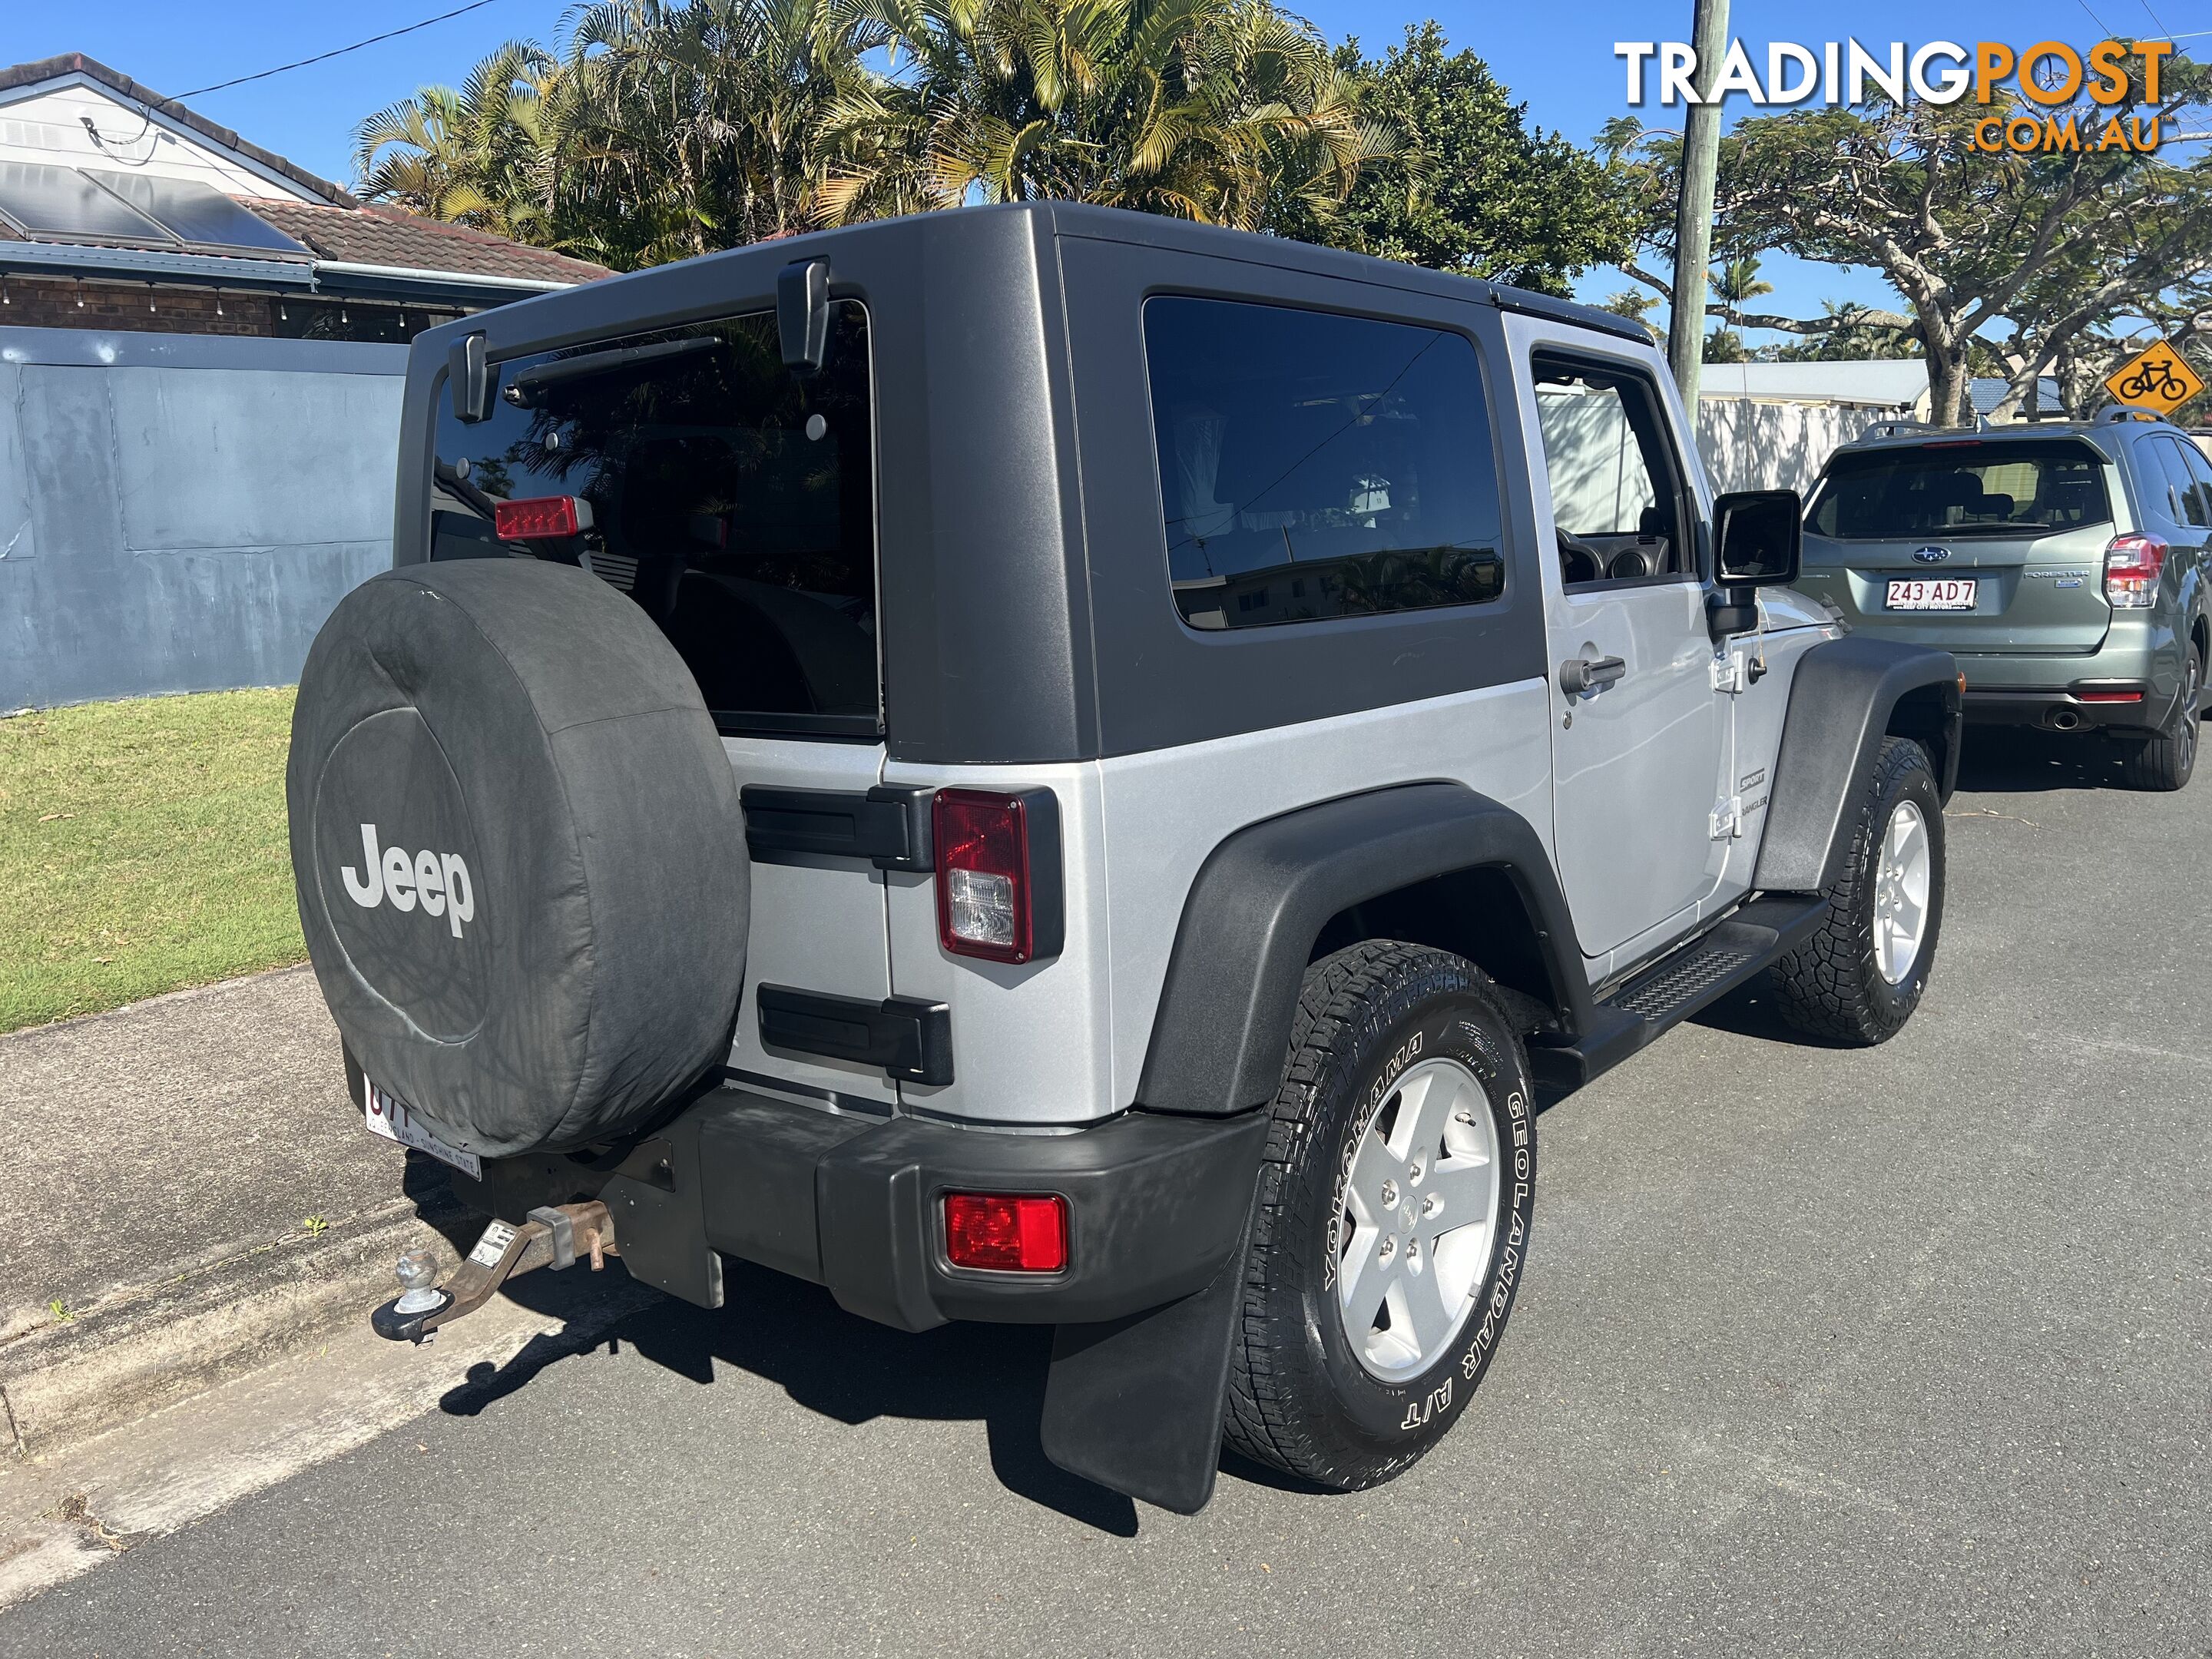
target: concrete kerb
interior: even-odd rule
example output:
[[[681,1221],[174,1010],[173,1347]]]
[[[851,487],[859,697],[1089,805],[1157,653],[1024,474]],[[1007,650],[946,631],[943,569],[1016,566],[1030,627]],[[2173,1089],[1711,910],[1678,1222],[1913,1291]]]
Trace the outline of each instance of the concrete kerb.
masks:
[[[330,1224],[319,1236],[273,1238],[155,1283],[121,1287],[95,1304],[0,1340],[0,1429],[17,1457],[43,1456],[313,1345],[342,1326],[365,1322],[368,1310],[393,1293],[393,1262],[404,1249],[428,1248],[440,1257],[441,1278],[458,1265],[458,1253],[411,1200],[398,1200],[365,1214]]]
[[[345,1087],[338,1042],[312,975],[295,967],[166,995],[116,1011],[0,1036],[0,1143],[9,1147],[9,1225],[0,1229],[0,1441],[15,1460],[37,1459],[325,1339],[393,1293],[392,1263],[404,1248],[427,1247],[452,1266],[455,1255],[439,1224],[466,1229],[440,1179],[423,1180],[398,1146],[368,1135]]]

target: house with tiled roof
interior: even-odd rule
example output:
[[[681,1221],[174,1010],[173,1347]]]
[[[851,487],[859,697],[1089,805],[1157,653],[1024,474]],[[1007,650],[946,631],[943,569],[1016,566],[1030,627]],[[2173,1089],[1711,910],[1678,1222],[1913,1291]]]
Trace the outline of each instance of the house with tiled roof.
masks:
[[[348,191],[86,56],[70,54],[0,70],[0,325],[395,342],[453,317],[610,274],[586,261],[359,200]]]

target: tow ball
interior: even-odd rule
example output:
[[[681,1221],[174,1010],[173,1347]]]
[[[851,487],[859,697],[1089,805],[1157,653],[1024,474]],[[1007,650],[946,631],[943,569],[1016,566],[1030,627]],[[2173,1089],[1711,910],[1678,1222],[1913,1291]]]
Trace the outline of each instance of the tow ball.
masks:
[[[396,1271],[403,1294],[372,1312],[371,1327],[380,1337],[420,1344],[428,1340],[438,1328],[481,1307],[508,1278],[544,1266],[562,1271],[586,1256],[594,1272],[602,1269],[605,1255],[619,1254],[611,1216],[604,1202],[591,1201],[532,1209],[520,1227],[494,1218],[447,1284],[434,1286],[435,1264],[428,1250],[411,1250],[400,1256]]]

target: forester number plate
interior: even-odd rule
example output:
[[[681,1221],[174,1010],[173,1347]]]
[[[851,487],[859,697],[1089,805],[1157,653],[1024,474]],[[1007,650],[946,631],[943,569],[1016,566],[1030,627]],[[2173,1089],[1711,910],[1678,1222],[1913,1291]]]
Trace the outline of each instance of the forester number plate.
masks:
[[[1899,579],[1887,581],[1887,608],[1893,611],[1972,611],[1976,605],[1977,580],[1971,579],[1944,578],[1941,579]]]

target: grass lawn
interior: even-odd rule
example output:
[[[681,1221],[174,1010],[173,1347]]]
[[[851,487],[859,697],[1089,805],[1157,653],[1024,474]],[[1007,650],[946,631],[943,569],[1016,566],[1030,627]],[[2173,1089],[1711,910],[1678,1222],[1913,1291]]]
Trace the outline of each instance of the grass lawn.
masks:
[[[109,1008],[151,995],[304,958],[289,857],[283,777],[295,693],[288,689],[174,696],[76,707],[0,720],[0,1031]]]

